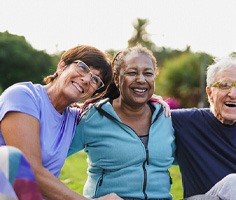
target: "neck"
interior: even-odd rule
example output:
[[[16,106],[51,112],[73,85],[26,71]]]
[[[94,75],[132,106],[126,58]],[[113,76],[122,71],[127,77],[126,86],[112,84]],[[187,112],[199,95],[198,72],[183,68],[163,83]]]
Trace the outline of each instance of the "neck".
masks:
[[[65,101],[62,95],[59,94],[57,90],[56,90],[54,86],[53,88],[51,84],[49,84],[45,86],[46,91],[51,102],[54,107],[57,111],[57,112],[61,114],[66,108],[66,107],[70,105],[68,102],[69,101]]]
[[[144,115],[148,109],[149,107],[147,103],[143,104],[139,105],[141,104],[134,106],[136,105],[131,105],[126,103],[119,98],[118,98],[113,101],[113,105],[114,109],[117,113],[117,114],[121,113],[126,116],[128,117],[135,118],[139,117]]]
[[[115,111],[123,123],[131,127],[135,132],[138,136],[145,135],[146,135],[149,133],[149,129],[151,124],[151,120],[152,114],[151,110],[147,103],[137,106],[129,105],[123,102],[118,99],[117,99],[113,101],[113,106]]]
[[[236,121],[236,120],[232,120],[224,118],[220,113],[218,113],[215,111],[213,105],[210,109],[211,111],[218,121],[219,121],[223,124],[228,125],[233,125]]]

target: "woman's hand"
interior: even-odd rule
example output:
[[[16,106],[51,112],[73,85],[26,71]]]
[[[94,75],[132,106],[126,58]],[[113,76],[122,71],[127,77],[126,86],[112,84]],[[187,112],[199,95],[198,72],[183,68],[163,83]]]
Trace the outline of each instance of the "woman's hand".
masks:
[[[166,103],[160,95],[153,94],[151,98],[151,101],[157,102],[161,104],[163,104],[161,105],[165,108],[166,112],[165,113],[166,117],[170,117],[171,116],[170,107],[167,102]]]
[[[123,200],[123,199],[119,197],[119,196],[114,193],[110,193],[110,194],[97,198],[93,199],[96,200]]]

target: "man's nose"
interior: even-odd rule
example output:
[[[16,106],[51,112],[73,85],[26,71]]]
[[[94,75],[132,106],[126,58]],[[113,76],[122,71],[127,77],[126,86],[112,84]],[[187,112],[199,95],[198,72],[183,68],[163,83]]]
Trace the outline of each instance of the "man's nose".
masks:
[[[236,87],[232,87],[230,90],[229,95],[231,98],[236,98]]]

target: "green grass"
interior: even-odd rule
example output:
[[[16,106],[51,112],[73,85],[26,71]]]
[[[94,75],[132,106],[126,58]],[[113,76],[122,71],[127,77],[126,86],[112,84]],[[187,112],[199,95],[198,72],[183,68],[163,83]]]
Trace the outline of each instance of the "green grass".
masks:
[[[170,173],[172,178],[172,182],[171,193],[173,196],[173,200],[178,200],[183,199],[183,192],[182,188],[181,175],[179,169],[179,167],[177,166],[172,166],[170,169]]]
[[[75,191],[81,194],[82,194],[83,190],[83,186],[86,180],[87,176],[86,169],[87,169],[86,154],[82,151],[68,158],[65,163],[62,169],[59,179],[63,182],[70,188]],[[178,166],[174,166],[170,168],[170,173],[172,177],[173,185],[172,183],[171,193],[173,196],[173,200],[178,200],[182,199],[182,190],[181,177]]]

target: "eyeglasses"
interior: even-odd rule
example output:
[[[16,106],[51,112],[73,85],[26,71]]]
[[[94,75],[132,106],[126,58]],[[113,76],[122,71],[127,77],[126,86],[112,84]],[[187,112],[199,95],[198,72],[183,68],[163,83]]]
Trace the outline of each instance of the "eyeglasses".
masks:
[[[89,67],[82,61],[81,60],[77,60],[73,62],[78,64],[77,65],[77,66],[79,70],[79,72],[82,76],[86,76],[86,75],[90,74],[90,83],[92,87],[96,90],[98,90],[102,88],[103,86],[104,88],[104,84],[100,77],[99,77],[91,72]]]
[[[213,83],[211,87],[216,87],[222,90],[226,90],[224,91],[229,90],[233,87],[236,87],[236,83],[226,82],[215,82],[214,85]]]

